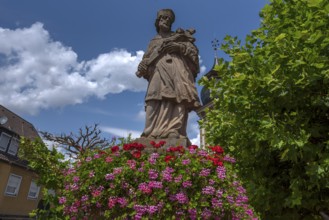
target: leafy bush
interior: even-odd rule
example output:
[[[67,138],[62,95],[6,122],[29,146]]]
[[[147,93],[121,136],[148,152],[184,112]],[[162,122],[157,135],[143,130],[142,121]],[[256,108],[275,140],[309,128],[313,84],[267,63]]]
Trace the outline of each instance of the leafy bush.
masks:
[[[228,156],[224,156],[222,147],[216,146],[210,148],[211,152],[200,150],[195,146],[191,146],[187,149],[182,147],[172,147],[164,151],[161,147],[165,142],[153,143],[155,151],[143,150],[144,146],[137,143],[126,144],[122,147],[114,146],[106,150],[91,150],[82,155],[73,165],[64,172],[64,186],[59,195],[59,202],[66,218],[75,219],[92,219],[96,218],[105,219],[180,219],[258,219],[248,204],[248,199],[245,191],[235,174],[234,165],[235,160]],[[161,154],[157,152],[166,152]]]
[[[324,210],[328,212],[329,200],[329,99],[328,91],[329,85],[329,2],[324,0],[273,0],[260,13],[262,20],[261,26],[246,37],[244,46],[237,38],[227,36],[221,48],[227,54],[231,57],[231,61],[220,60],[216,69],[219,73],[219,78],[210,80],[203,78],[202,83],[210,89],[213,98],[214,106],[208,113],[203,125],[207,132],[207,140],[209,144],[220,144],[228,147],[228,152],[234,156],[239,162],[240,175],[245,181],[252,203],[257,211],[261,212],[264,219],[319,219],[319,211]]]
[[[55,209],[59,206],[58,199],[50,190],[54,190],[63,188],[64,175],[62,173],[63,169],[66,169],[69,163],[64,160],[64,155],[57,151],[56,148],[48,149],[41,139],[37,139],[33,141],[27,139],[21,138],[19,150],[19,156],[20,158],[28,161],[28,166],[34,171],[38,174],[37,184],[42,187],[42,197],[43,205],[45,209],[35,210],[30,214],[31,218],[37,216],[44,219],[61,219],[63,216],[60,210]]]

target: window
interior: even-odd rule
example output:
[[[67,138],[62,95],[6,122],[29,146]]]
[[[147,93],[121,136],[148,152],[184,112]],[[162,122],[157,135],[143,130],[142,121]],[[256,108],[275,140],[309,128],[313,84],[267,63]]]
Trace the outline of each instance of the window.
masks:
[[[54,189],[49,189],[48,192],[48,194],[53,196],[54,198],[56,194]]]
[[[3,132],[2,132],[0,136],[0,150],[5,152],[7,149],[11,136]]]
[[[12,138],[11,141],[8,151],[8,153],[15,156],[16,155],[18,150],[19,140],[16,138]]]
[[[38,196],[40,188],[40,186],[38,186],[34,180],[32,180],[29,191],[28,196],[28,198],[32,199],[36,199]]]
[[[19,189],[22,178],[23,177],[13,174],[12,173],[9,177],[5,193],[7,194],[5,195],[9,195],[16,196],[18,193]]]

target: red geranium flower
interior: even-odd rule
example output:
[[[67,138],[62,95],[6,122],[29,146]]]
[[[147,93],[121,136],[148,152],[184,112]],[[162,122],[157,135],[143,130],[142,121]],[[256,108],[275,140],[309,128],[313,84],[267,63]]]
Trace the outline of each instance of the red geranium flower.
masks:
[[[164,160],[166,163],[170,162],[170,161],[175,159],[175,157],[170,155],[167,155],[164,159]]]
[[[223,166],[223,163],[221,159],[220,158],[216,158],[215,156],[215,158],[211,157],[208,157],[206,158],[212,161],[214,166]]]
[[[145,148],[143,144],[138,143],[134,143],[135,147],[136,150],[141,151]]]
[[[137,159],[141,157],[141,151],[136,151],[132,153],[133,157],[137,158]]]
[[[198,146],[196,145],[192,145],[187,148],[191,150],[192,149],[194,149],[194,150],[198,148]]]
[[[112,153],[119,151],[119,147],[117,146],[113,146],[111,149]]]
[[[183,146],[179,146],[177,147],[169,147],[167,150],[167,152],[175,152],[184,153],[185,151],[185,150]]]
[[[155,148],[159,148],[165,145],[166,142],[162,140],[163,141],[159,141],[157,144],[155,141],[150,141],[150,144]]]
[[[102,150],[100,150],[97,152],[101,155],[107,154],[106,153],[106,152]]]
[[[209,147],[212,151],[217,153],[218,154],[223,154],[224,152],[223,148],[220,146],[215,146],[213,147]]]
[[[176,151],[181,152],[179,153],[184,153],[185,151],[184,147],[182,146],[178,146],[176,149]]]
[[[127,151],[131,150],[131,148],[132,148],[130,144],[124,144],[123,147],[124,150]]]

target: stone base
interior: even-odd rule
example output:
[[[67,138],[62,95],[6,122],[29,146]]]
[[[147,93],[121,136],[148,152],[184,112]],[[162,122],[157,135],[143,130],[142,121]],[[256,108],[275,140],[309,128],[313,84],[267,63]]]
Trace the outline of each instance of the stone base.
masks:
[[[186,137],[176,138],[169,138],[155,139],[149,138],[141,137],[136,139],[133,141],[144,145],[146,148],[145,150],[149,151],[152,150],[152,152],[155,148],[149,143],[152,141],[159,143],[160,141],[164,141],[166,142],[163,147],[162,147],[159,149],[154,151],[160,151],[158,152],[165,150],[170,147],[174,146],[174,147],[178,146],[189,147],[191,144],[190,140]]]

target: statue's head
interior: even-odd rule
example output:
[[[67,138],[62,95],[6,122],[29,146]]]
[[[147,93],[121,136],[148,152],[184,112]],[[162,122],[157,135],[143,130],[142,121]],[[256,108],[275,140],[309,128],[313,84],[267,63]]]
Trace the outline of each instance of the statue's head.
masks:
[[[158,33],[159,31],[159,22],[162,16],[163,17],[169,17],[170,19],[170,26],[174,23],[175,19],[175,15],[173,11],[174,10],[168,9],[162,9],[158,11],[157,16],[155,23],[156,29]]]

